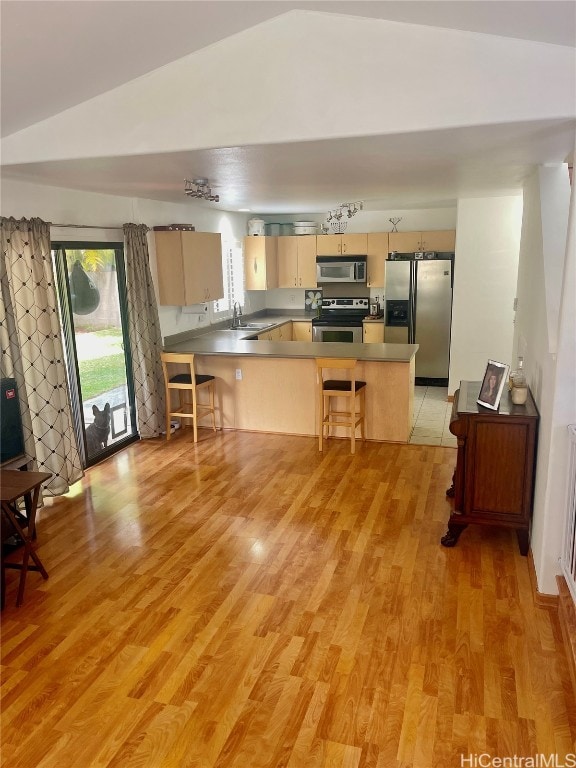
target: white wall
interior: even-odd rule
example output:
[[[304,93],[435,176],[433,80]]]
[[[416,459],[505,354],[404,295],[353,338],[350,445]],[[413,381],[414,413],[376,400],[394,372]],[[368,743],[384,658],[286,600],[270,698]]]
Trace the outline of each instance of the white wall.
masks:
[[[442,28],[341,15],[296,11],[277,17],[163,67],[6,138],[3,144],[3,162],[11,164],[56,159],[162,153],[196,149],[412,132],[457,127],[573,117],[575,80],[574,51],[568,47]]]
[[[458,200],[456,249],[454,284],[449,393],[453,393],[458,387],[461,380],[482,380],[488,359],[512,364],[513,324],[514,320],[513,301],[516,290],[522,208],[522,197],[501,197],[462,199]]]
[[[557,592],[556,580],[563,537],[568,447],[567,424],[576,422],[576,261],[574,230],[574,197],[571,193],[566,165],[557,165],[538,168],[524,186],[524,211],[517,290],[518,300],[514,347],[524,357],[526,372],[540,415],[534,509],[531,543],[539,591],[552,594]]]
[[[178,205],[150,200],[81,192],[8,180],[2,182],[2,215],[18,218],[36,216],[52,223],[98,225],[95,229],[53,227],[51,234],[53,240],[88,240],[110,242],[123,240],[122,225],[129,222],[146,224],[150,227],[176,223],[194,225],[198,231],[221,232],[223,239],[228,238],[241,242],[247,230],[247,215],[217,211],[194,201],[187,200]],[[187,308],[159,306],[159,318],[163,336],[179,333],[205,325],[213,321],[210,303],[208,317],[196,307]],[[152,277],[157,286],[155,251],[153,232],[148,233]],[[251,312],[264,306],[264,299],[253,299]],[[198,310],[198,314],[187,314],[193,310]]]

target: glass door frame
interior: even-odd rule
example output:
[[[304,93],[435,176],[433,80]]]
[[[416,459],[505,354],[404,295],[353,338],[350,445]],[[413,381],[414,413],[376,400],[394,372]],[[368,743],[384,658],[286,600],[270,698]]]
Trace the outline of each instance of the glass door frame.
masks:
[[[128,328],[128,310],[123,242],[77,241],[52,241],[51,246],[58,291],[57,290],[69,388],[71,410],[81,458],[84,469],[91,466],[116,453],[119,449],[139,440],[136,417],[135,396],[132,368],[132,356]],[[126,370],[126,384],[128,395],[128,407],[130,434],[124,439],[119,440],[106,447],[95,456],[89,458],[83,409],[83,404],[72,307],[72,302],[66,256],[66,250],[113,250],[115,254],[115,262],[123,346]]]

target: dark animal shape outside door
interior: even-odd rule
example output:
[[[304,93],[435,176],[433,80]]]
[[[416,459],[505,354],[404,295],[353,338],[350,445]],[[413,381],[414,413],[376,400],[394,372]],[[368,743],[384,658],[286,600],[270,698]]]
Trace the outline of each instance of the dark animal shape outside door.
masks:
[[[86,436],[88,455],[92,456],[107,447],[108,437],[110,432],[111,416],[110,404],[106,403],[102,411],[95,405],[91,406],[95,421],[86,428]]]

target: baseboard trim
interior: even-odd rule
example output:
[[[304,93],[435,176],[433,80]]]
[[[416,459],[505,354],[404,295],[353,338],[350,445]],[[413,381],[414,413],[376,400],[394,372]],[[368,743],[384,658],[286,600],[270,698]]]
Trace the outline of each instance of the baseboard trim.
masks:
[[[576,607],[564,576],[557,576],[556,578],[559,590],[559,609],[558,614],[564,642],[565,650],[571,678],[573,689],[576,693]]]
[[[533,595],[534,601],[538,607],[547,608],[552,608],[558,610],[559,604],[559,596],[540,592],[538,590],[538,586],[534,561],[531,548],[528,553],[528,558],[529,572]]]

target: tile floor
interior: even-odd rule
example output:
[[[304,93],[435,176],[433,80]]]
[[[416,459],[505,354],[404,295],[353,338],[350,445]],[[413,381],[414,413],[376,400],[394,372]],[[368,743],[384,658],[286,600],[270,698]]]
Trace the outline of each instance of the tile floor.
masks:
[[[416,386],[414,402],[414,424],[409,443],[415,444],[436,445],[456,447],[458,441],[449,431],[449,426],[452,403],[447,401],[447,387]]]

